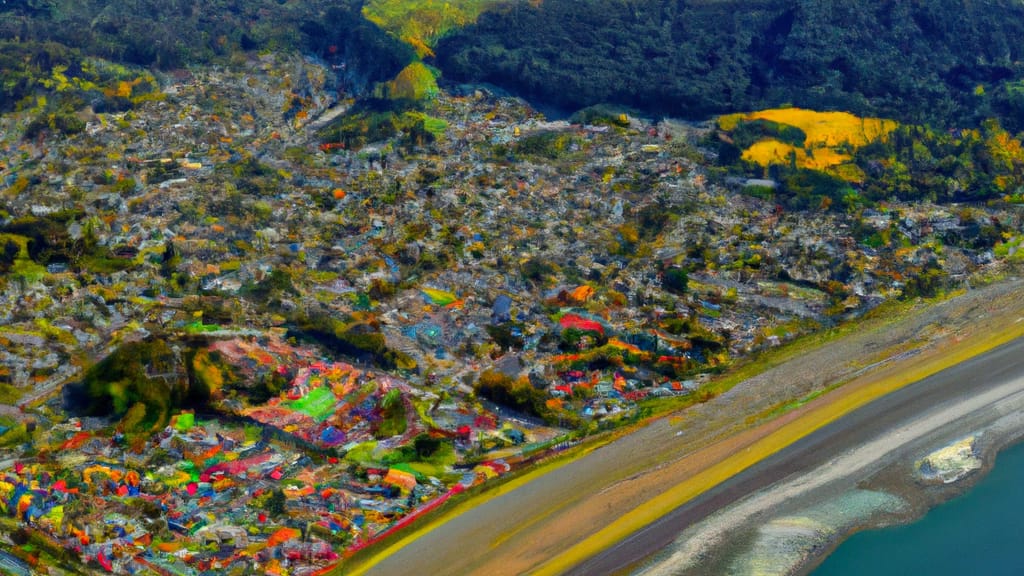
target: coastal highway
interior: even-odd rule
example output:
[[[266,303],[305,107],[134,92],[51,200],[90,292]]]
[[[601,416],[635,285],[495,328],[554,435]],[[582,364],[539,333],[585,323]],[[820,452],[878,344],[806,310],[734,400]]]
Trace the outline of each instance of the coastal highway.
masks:
[[[610,548],[576,566],[568,574],[581,576],[586,575],[621,573],[670,544],[683,529],[741,498],[792,475],[807,472],[825,464],[841,453],[855,448],[925,413],[960,402],[1016,380],[1021,382],[1017,389],[1024,389],[1024,339],[1017,339],[996,349],[884,396],[811,434],[692,500]]]

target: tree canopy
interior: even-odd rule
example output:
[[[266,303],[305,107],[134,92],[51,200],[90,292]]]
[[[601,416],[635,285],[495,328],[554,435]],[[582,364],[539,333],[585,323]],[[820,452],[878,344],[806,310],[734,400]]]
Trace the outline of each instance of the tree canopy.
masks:
[[[474,25],[455,31],[437,45],[438,64],[449,78],[461,81],[487,81],[563,108],[574,109],[606,101],[652,111],[695,118],[728,111],[751,110],[789,104],[816,109],[843,109],[862,115],[941,125],[966,125],[997,114],[1012,132],[1024,127],[1020,81],[1024,76],[1024,46],[1016,40],[1024,36],[1024,5],[1003,0],[983,4],[946,0],[928,2],[795,0],[677,2],[673,0],[595,1],[584,10],[573,0],[547,0],[542,3],[513,3],[483,14]]]

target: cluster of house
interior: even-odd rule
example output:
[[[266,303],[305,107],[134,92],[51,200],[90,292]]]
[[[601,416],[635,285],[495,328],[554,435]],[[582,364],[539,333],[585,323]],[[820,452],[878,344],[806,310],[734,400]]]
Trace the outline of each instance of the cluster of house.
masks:
[[[29,529],[36,554],[19,549],[6,561],[15,566],[30,567],[69,556],[105,571],[126,574],[153,571],[174,574],[224,573],[315,574],[337,564],[344,554],[360,549],[438,505],[465,488],[507,472],[511,467],[498,459],[447,471],[443,480],[422,474],[415,465],[358,463],[299,449],[256,427],[216,420],[199,420],[189,412],[181,413],[143,446],[129,447],[122,436],[103,430],[82,430],[80,426],[59,425],[45,440],[59,443],[52,446],[53,457],[8,461],[0,479],[0,524]]]
[[[358,150],[320,146],[315,118],[332,102],[321,82],[317,63],[267,57],[217,72],[191,71],[159,98],[128,113],[95,114],[84,132],[56,141],[19,138],[29,118],[16,112],[0,117],[0,242],[18,249],[9,275],[0,279],[0,441],[0,469],[4,535],[31,526],[39,549],[66,550],[103,569],[129,573],[144,565],[159,572],[313,573],[460,490],[561,444],[564,431],[474,397],[472,385],[488,369],[543,390],[549,404],[588,423],[628,416],[644,398],[690,394],[701,384],[700,375],[738,355],[776,345],[900,293],[909,277],[928,266],[959,280],[994,264],[999,253],[962,240],[1021,228],[1013,207],[881,204],[857,213],[785,210],[714,178],[704,143],[710,126],[627,118],[601,127],[548,121],[520,100],[485,93],[436,96],[423,112],[446,121],[444,137],[397,151],[399,136]],[[57,401],[36,408],[121,342],[169,331],[209,339],[207,369],[223,362],[237,381],[222,383],[218,419],[184,414],[139,447],[96,424],[81,430],[49,426],[27,454],[13,431],[30,421],[59,423],[65,418]],[[390,373],[286,341],[295,316],[347,318],[357,313],[369,316],[390,349],[411,359],[414,366]],[[109,251],[109,258],[43,261],[48,251],[30,256],[22,220],[49,225],[50,251],[92,243]],[[39,556],[21,547],[18,555],[0,554],[0,568],[17,573]],[[314,94],[304,118],[280,114],[297,90]],[[56,446],[52,460],[34,455]],[[258,385],[263,399],[247,401]]]

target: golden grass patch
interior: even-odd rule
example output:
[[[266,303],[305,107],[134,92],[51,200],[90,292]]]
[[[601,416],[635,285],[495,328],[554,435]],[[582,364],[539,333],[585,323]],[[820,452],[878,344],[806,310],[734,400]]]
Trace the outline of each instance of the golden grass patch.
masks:
[[[744,115],[743,119],[748,120],[762,119],[799,128],[807,135],[806,147],[824,146],[833,147],[847,144],[857,147],[885,137],[899,126],[896,121],[876,118],[862,118],[846,112],[821,112],[797,108],[782,108],[765,110]]]
[[[851,161],[850,155],[839,152],[831,148],[800,148],[775,140],[763,140],[755,143],[742,153],[742,158],[763,166],[793,163],[798,167],[824,171]]]
[[[742,159],[764,166],[776,164],[792,164],[797,167],[827,172],[846,181],[855,182],[863,180],[863,173],[852,162],[850,153],[857,148],[886,137],[899,126],[896,121],[877,118],[862,118],[846,112],[821,112],[796,108],[766,110],[743,114],[731,114],[718,118],[718,125],[723,131],[732,132],[744,122],[763,120],[800,129],[807,136],[802,148],[774,139],[765,139],[755,143],[742,152]]]

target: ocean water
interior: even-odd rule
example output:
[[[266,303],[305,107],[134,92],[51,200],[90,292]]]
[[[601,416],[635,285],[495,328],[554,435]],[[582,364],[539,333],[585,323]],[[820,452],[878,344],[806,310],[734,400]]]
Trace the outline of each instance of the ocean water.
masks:
[[[992,471],[964,495],[930,510],[923,518],[911,524],[858,533],[847,540],[814,572],[814,576],[882,576],[911,575],[915,576],[1024,575],[1024,443],[1020,443],[1000,453]]]

